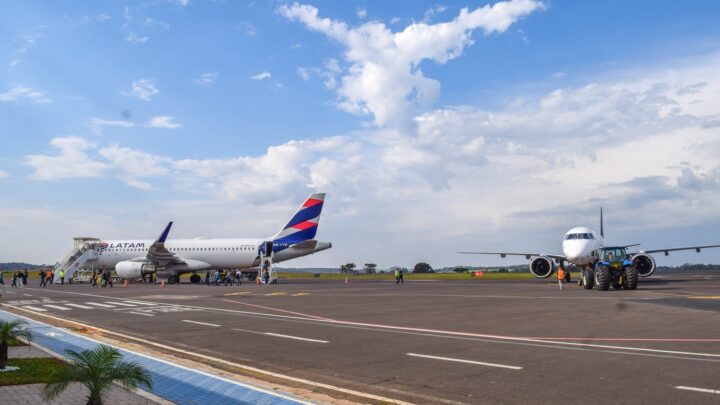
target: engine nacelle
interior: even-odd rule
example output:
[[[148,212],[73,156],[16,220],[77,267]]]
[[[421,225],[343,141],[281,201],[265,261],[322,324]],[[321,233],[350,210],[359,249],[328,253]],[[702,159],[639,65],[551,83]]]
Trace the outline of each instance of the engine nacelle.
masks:
[[[553,260],[548,257],[545,256],[541,257],[537,257],[531,260],[529,264],[530,272],[537,278],[546,278],[553,274],[555,270],[555,265]]]
[[[639,277],[647,277],[653,274],[656,269],[656,264],[654,259],[652,256],[645,253],[638,253],[631,258],[633,264],[637,270]]]
[[[156,272],[156,267],[151,264],[139,262],[126,261],[122,261],[116,264],[115,269],[118,276],[123,279],[132,279],[139,278],[145,275]]]

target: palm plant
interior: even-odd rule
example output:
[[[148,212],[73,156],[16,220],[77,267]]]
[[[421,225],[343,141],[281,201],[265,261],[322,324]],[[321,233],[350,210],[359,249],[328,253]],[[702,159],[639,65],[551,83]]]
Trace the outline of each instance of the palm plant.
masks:
[[[103,399],[107,394],[113,383],[119,383],[125,390],[133,390],[144,384],[148,389],[152,388],[151,378],[147,370],[137,363],[122,360],[122,356],[118,350],[106,345],[101,345],[91,350],[86,350],[80,353],[70,350],[65,350],[72,363],[59,374],[57,382],[47,384],[44,389],[44,396],[48,401],[57,397],[72,383],[77,382],[84,384],[90,391],[87,402],[88,405],[102,405]]]
[[[0,369],[4,369],[7,365],[9,340],[21,337],[31,341],[32,336],[31,332],[23,328],[27,325],[27,321],[17,320],[8,321],[0,320]]]

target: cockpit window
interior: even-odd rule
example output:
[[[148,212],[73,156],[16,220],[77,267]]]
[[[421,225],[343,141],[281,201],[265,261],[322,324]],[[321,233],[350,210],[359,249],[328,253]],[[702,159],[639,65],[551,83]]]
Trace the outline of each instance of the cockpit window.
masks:
[[[572,240],[577,239],[577,234],[567,234],[566,236],[566,240]]]

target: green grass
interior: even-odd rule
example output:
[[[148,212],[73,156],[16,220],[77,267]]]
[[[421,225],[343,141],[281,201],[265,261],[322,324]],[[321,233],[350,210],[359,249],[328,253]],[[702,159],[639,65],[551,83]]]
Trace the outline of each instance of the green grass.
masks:
[[[8,345],[9,347],[20,346],[27,346],[27,344],[12,338],[8,340]]]
[[[26,359],[8,359],[8,366],[20,367],[20,369],[12,372],[0,372],[0,386],[26,384],[56,382],[59,371],[69,366],[60,360],[53,358],[30,358]]]
[[[403,275],[405,280],[515,280],[534,279],[531,273],[509,273],[487,272],[481,277],[473,277],[467,273],[451,273],[407,274]],[[338,273],[320,273],[320,279],[343,279],[347,277],[352,280],[394,280],[394,274],[369,274],[349,275]],[[279,273],[279,278],[315,278],[312,273]],[[571,278],[576,279],[579,275],[579,273],[572,273]],[[548,280],[556,280],[552,275]]]

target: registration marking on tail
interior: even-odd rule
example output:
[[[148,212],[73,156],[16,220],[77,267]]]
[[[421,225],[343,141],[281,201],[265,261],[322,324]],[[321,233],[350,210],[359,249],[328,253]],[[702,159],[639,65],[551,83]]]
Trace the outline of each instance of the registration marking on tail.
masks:
[[[408,356],[438,360],[470,364],[479,365],[509,369],[515,370],[519,370],[523,369],[523,367],[491,363],[462,359],[443,357],[439,356],[427,355],[412,353],[406,353]]]

